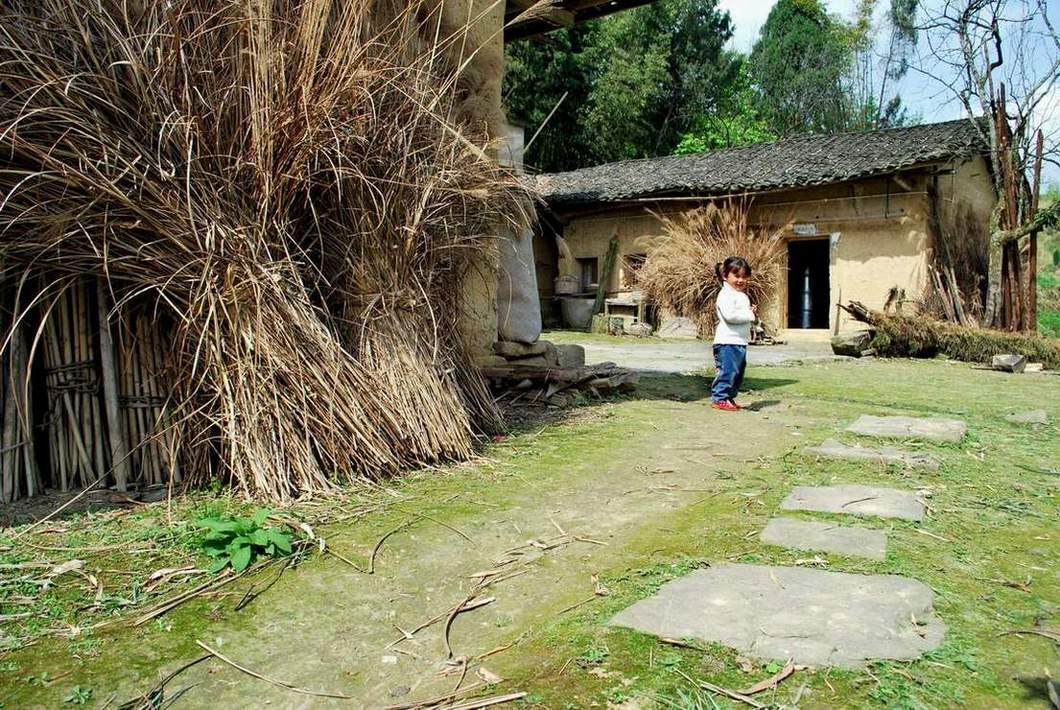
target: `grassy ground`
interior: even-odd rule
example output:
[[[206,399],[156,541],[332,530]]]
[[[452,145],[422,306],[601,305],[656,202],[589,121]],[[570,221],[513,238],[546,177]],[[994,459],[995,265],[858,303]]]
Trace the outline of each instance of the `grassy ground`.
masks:
[[[1039,303],[1038,324],[1040,332],[1050,337],[1060,338],[1060,263],[1055,262],[1060,253],[1060,232],[1055,231],[1041,235],[1039,249],[1039,268],[1038,279]]]
[[[308,687],[345,690],[371,707],[440,693],[457,679],[436,676],[446,659],[438,634],[404,647],[422,658],[379,662],[398,625],[405,629],[464,598],[468,578],[509,547],[565,529],[608,544],[570,544],[529,560],[524,573],[489,590],[497,602],[458,618],[451,631],[455,650],[507,679],[491,692],[527,691],[524,708],[616,707],[705,708],[737,706],[690,683],[697,678],[730,688],[746,687],[777,669],[718,646],[679,647],[605,624],[614,613],[696,566],[724,560],[769,564],[809,564],[836,571],[903,574],[934,588],[937,611],[949,628],[943,647],[914,663],[878,663],[860,671],[802,670],[759,701],[791,702],[797,694],[803,707],[1046,707],[1043,682],[1057,667],[1056,645],[1044,637],[1006,632],[1056,626],[1060,600],[1055,560],[1060,558],[1056,517],[1060,479],[1060,378],[1050,375],[1011,376],[944,362],[864,361],[811,366],[751,369],[748,376],[761,412],[730,415],[708,409],[703,378],[678,375],[646,379],[637,396],[580,408],[568,421],[517,433],[492,445],[479,465],[415,474],[369,496],[338,503],[307,502],[286,513],[311,521],[351,561],[363,567],[381,536],[414,518],[419,527],[390,537],[372,577],[330,556],[314,556],[293,569],[241,613],[233,607],[275,578],[275,567],[137,628],[128,623],[138,609],[178,588],[142,595],[156,569],[204,562],[188,522],[207,513],[248,510],[244,504],[217,494],[201,494],[168,510],[163,503],[132,512],[84,515],[6,544],[4,564],[86,559],[84,570],[103,582],[103,595],[83,577],[64,575],[46,590],[12,583],[12,568],[3,569],[0,615],[32,614],[1,625],[12,649],[0,655],[0,702],[6,707],[104,706],[110,696],[125,699],[151,685],[158,673],[200,656],[195,639],[223,640],[227,651],[260,672]],[[755,537],[793,485],[831,482],[880,483],[930,492],[931,516],[922,524],[865,520],[889,532],[889,556],[879,563],[763,546]],[[925,446],[945,460],[938,473],[819,461],[800,454],[802,446],[818,443],[861,413],[961,416],[972,432],[960,445]],[[188,671],[181,684],[198,684],[177,706],[300,706],[307,698],[245,676],[217,662]],[[1008,423],[1006,412],[1045,408],[1052,421],[1045,429]],[[67,637],[31,639],[44,629],[66,629]],[[514,641],[515,645],[477,662],[474,658]],[[100,620],[115,620],[111,626],[88,629]],[[475,538],[469,546],[452,529]]]

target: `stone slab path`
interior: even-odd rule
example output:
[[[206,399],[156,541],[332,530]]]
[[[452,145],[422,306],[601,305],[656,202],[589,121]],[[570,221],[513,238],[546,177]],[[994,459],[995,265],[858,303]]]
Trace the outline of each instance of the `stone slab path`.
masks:
[[[917,438],[931,441],[955,443],[961,441],[967,432],[967,426],[963,421],[943,418],[919,418],[900,416],[879,417],[870,415],[861,415],[846,431],[868,436],[894,438]]]
[[[808,454],[825,458],[858,461],[868,461],[884,463],[897,463],[909,467],[923,468],[931,470],[938,470],[940,463],[939,459],[931,454],[920,452],[909,452],[889,447],[884,447],[877,449],[855,445],[853,446],[844,444],[835,439],[827,439],[821,445],[804,449]]]
[[[776,518],[769,521],[759,538],[765,543],[792,549],[819,551],[844,555],[862,557],[877,560],[885,560],[887,539],[884,531],[851,526],[842,526],[832,523],[811,522],[786,518]]]
[[[780,503],[780,508],[786,510],[799,510],[896,518],[917,521],[922,520],[925,512],[924,505],[914,494],[890,488],[848,484],[835,486],[817,487],[798,486]]]
[[[937,647],[944,637],[945,626],[934,614],[932,589],[917,581],[891,575],[860,575],[801,568],[727,564],[697,571],[663,586],[655,596],[641,601],[618,614],[611,623],[668,638],[688,638],[721,643],[757,658],[794,661],[801,664],[858,667],[873,659],[911,659]]]
[[[1048,415],[1046,411],[1041,409],[1022,412],[1017,412],[1008,414],[1004,417],[1008,422],[1017,423],[1043,425],[1048,424]]]

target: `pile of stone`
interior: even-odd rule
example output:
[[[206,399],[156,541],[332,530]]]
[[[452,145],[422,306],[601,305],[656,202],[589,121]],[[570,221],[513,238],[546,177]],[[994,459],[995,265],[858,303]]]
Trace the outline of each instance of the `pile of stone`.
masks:
[[[577,345],[559,345],[540,340],[534,343],[498,342],[494,344],[495,355],[478,359],[479,372],[489,381],[491,388],[503,398],[507,395],[521,402],[559,407],[571,406],[580,392],[598,396],[619,392],[629,392],[636,388],[638,373],[609,362],[586,366],[584,348]]]

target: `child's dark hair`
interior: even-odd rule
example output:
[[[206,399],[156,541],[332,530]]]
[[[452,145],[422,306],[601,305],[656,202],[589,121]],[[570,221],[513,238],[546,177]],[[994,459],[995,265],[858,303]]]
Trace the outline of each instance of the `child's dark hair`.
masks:
[[[729,273],[735,271],[742,272],[746,278],[752,276],[752,268],[746,259],[739,257],[731,256],[725,259],[724,263],[716,263],[716,273],[719,280],[724,281]]]

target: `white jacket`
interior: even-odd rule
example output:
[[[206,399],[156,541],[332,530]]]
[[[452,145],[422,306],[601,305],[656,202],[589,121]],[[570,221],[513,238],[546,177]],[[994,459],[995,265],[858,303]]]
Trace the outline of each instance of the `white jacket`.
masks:
[[[717,324],[714,336],[714,344],[747,345],[750,339],[750,333],[751,325],[756,318],[751,308],[750,301],[746,293],[738,291],[727,283],[724,283],[716,301]]]

